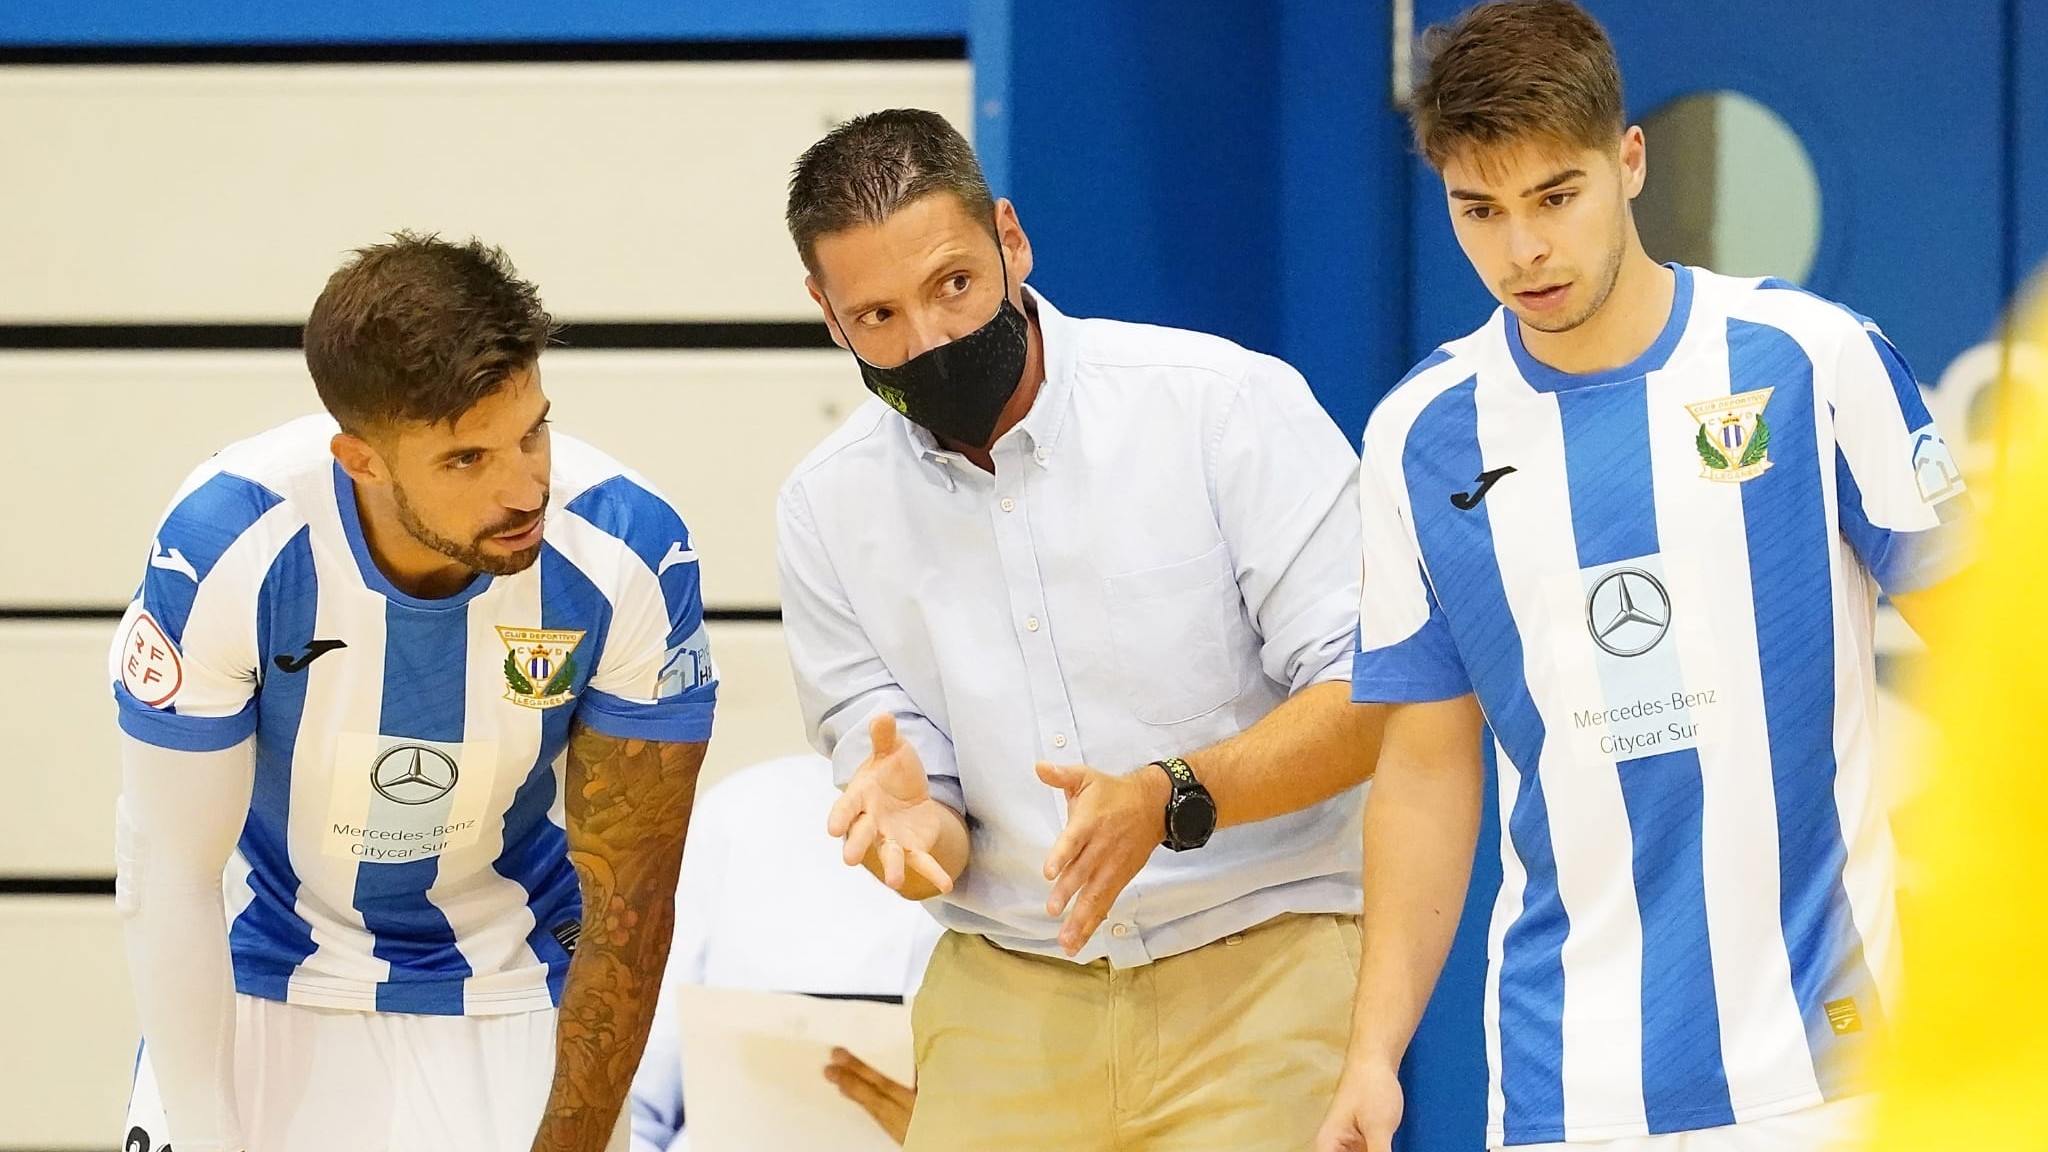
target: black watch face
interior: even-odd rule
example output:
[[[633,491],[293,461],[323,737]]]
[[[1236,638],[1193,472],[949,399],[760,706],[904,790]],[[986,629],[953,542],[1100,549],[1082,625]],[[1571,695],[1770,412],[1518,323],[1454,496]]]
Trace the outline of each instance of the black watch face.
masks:
[[[1199,846],[1205,843],[1215,829],[1216,814],[1213,802],[1205,795],[1193,794],[1181,797],[1172,805],[1170,829],[1174,843],[1189,847]]]

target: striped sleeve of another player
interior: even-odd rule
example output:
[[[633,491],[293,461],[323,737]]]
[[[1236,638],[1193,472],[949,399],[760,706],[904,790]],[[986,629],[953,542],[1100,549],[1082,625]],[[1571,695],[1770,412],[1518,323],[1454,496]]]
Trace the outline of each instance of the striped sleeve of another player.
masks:
[[[716,697],[716,679],[704,626],[698,561],[687,527],[672,504],[630,474],[609,477],[574,497],[565,507],[569,522],[584,526],[561,534],[571,558],[612,600],[613,618],[606,645],[577,715],[591,726],[614,736],[684,742],[708,740]]]
[[[201,751],[231,747],[255,731],[254,693],[258,677],[256,590],[281,550],[305,526],[276,492],[253,480],[226,472],[217,472],[186,489],[166,515],[151,543],[143,578],[116,634],[109,672],[123,730],[136,739],[167,748]]]
[[[1764,280],[1747,317],[1785,330],[1806,349],[1816,368],[1816,384],[1831,412],[1836,454],[1836,499],[1841,531],[1883,590],[1894,595],[1928,587],[1954,573],[1966,560],[1966,526],[1971,503],[1952,453],[1929,413],[1911,368],[1876,323],[1852,310],[1779,280]]]
[[[1392,392],[1371,418],[1364,436],[1359,490],[1363,546],[1360,619],[1352,676],[1352,696],[1355,701],[1397,703],[1452,699],[1473,690],[1457,652],[1446,619],[1427,578],[1407,497],[1403,460],[1416,419],[1431,401],[1471,374],[1449,351],[1439,349],[1415,368]]]

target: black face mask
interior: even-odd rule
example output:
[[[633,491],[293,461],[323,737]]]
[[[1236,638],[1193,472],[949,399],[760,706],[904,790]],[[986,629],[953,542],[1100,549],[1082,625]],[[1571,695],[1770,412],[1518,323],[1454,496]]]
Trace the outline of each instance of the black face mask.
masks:
[[[853,352],[867,388],[905,417],[941,439],[986,450],[991,444],[1000,415],[1020,384],[1028,354],[1028,321],[1008,298],[1006,260],[1004,262],[1004,295],[994,316],[979,329],[889,368],[876,367]]]

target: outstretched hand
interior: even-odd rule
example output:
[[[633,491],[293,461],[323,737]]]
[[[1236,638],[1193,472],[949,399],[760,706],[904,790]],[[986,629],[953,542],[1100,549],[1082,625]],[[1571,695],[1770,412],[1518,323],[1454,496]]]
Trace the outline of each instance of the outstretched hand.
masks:
[[[952,891],[953,879],[932,854],[949,822],[958,818],[931,796],[923,767],[914,747],[900,737],[894,715],[883,713],[870,722],[872,753],[856,772],[829,814],[827,832],[844,840],[843,858],[848,865],[860,865],[873,849],[877,854],[885,884],[902,891],[907,871],[921,875],[943,893]]]

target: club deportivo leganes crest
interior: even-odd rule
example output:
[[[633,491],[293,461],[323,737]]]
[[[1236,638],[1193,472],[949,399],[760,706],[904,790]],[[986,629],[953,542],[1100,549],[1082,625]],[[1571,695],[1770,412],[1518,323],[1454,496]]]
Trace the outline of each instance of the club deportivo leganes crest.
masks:
[[[1772,467],[1768,453],[1770,432],[1763,413],[1775,388],[1764,388],[1720,398],[1687,404],[1686,408],[1699,424],[1695,445],[1703,463],[1702,477],[1720,482],[1739,483],[1760,475]]]
[[[572,689],[578,669],[573,653],[586,633],[581,630],[557,630],[512,628],[494,626],[509,650],[503,668],[507,686],[505,699],[521,706],[537,709],[546,709],[568,701],[574,694]]]

